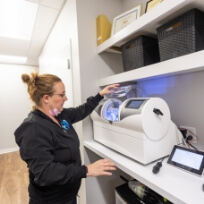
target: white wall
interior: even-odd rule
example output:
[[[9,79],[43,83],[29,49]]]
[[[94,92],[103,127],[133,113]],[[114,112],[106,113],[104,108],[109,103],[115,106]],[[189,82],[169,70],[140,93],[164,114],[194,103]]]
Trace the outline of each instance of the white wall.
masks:
[[[150,1],[148,0],[122,0],[123,6],[123,10],[126,11],[135,7],[139,5],[141,5],[141,14],[144,14],[145,12],[146,6],[146,2]]]
[[[33,71],[37,70],[37,67],[29,66],[18,65],[14,65],[0,64],[0,68],[1,72],[0,77],[1,88],[0,91],[1,101],[0,99],[1,114],[0,131],[1,129],[0,138],[0,153],[4,153],[17,150],[18,148],[15,142],[14,133],[15,129],[20,125],[23,120],[31,110],[32,106],[31,102],[28,95],[26,85],[21,81],[21,76],[24,72],[29,74]]]
[[[40,73],[49,73],[58,75],[63,81],[65,85],[67,97],[68,97],[68,101],[65,102],[64,106],[67,107],[73,106],[72,80],[73,76],[72,77],[73,69],[72,49],[73,43],[73,38],[72,36],[76,33],[75,29],[76,25],[73,21],[75,14],[76,16],[74,1],[70,0],[65,3],[62,11],[57,20],[46,42],[39,58],[39,67]]]

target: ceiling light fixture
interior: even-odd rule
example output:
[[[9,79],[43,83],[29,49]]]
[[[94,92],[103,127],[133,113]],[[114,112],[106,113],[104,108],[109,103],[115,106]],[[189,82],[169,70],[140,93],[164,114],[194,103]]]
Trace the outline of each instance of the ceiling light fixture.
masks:
[[[35,23],[38,10],[38,4],[22,0],[0,0],[0,36],[10,38],[29,40],[31,39],[33,30]]]
[[[20,64],[25,64],[27,60],[27,57],[17,56],[4,55],[0,55],[0,63],[9,63],[13,64],[11,63]]]

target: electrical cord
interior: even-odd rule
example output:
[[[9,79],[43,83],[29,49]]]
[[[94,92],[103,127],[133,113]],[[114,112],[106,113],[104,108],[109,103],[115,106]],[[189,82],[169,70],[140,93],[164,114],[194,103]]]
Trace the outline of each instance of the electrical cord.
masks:
[[[164,159],[167,157],[163,157],[162,160],[156,163],[156,165],[153,167],[152,171],[155,174],[159,173],[160,169],[162,167],[162,163]],[[168,156],[167,156],[168,157]]]
[[[163,157],[161,161],[157,162],[155,166],[153,166],[152,172],[155,174],[159,173],[161,166],[162,168],[162,163],[165,158],[168,157],[169,157],[169,155],[164,157]],[[179,145],[183,144],[183,142],[182,142],[177,145]]]
[[[188,135],[190,136],[186,136],[188,137],[185,139],[187,144],[193,148],[193,149],[198,150],[198,149],[194,146],[189,142],[193,140],[193,136],[192,135]]]
[[[181,132],[183,136],[182,141],[183,141],[183,145],[188,148],[192,148],[197,150],[197,148],[191,144],[193,143],[191,142],[197,142],[199,139],[200,138],[191,131],[191,130],[184,128],[179,128],[179,129]],[[189,135],[187,134],[190,133]]]
[[[189,137],[191,134],[192,140],[193,141],[197,142],[199,139],[199,137],[190,130],[185,128],[179,128],[179,129],[181,132],[185,140],[186,139],[188,135]],[[188,134],[189,132],[189,135]]]
[[[157,163],[153,168],[152,172],[155,174],[157,174],[160,170],[160,169],[162,166],[162,162],[157,162]]]
[[[197,150],[197,148],[192,145],[191,142],[192,141],[197,141],[198,139],[198,137],[194,134],[192,133],[193,132],[184,128],[179,128],[180,132],[181,131],[183,138],[182,136],[182,140],[178,145],[182,144],[187,147],[189,148],[191,147]],[[162,164],[163,160],[167,157],[163,157],[161,161],[157,162],[155,166],[153,166],[152,172],[155,174],[159,173],[161,166],[162,168]],[[193,134],[193,135],[194,136],[190,135],[187,136],[188,131]],[[169,156],[168,154],[167,158]],[[194,139],[195,138],[197,139]]]

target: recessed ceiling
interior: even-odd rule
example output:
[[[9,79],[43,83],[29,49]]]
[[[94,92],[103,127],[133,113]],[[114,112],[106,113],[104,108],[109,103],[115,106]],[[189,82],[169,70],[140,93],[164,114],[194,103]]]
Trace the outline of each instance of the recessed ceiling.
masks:
[[[35,21],[34,28],[31,35],[31,40],[21,39],[17,39],[0,36],[0,55],[8,55],[15,56],[26,57],[28,58],[26,64],[29,65],[38,65],[38,58],[43,47],[48,37],[48,36],[52,29],[62,9],[65,2],[65,0],[26,0],[24,1],[35,3],[33,4],[38,4],[37,17]]]

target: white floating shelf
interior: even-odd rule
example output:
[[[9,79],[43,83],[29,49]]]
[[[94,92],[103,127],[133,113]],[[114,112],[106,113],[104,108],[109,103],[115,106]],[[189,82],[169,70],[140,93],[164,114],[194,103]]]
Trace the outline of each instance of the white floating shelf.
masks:
[[[179,57],[168,60],[151,65],[143,67],[133,70],[125,72],[104,78],[99,81],[99,86],[103,86],[114,83],[120,83],[134,81],[156,77],[168,76],[176,74],[180,74],[192,72],[200,71],[204,70],[204,60],[200,60],[204,58],[204,50],[201,51],[197,52]]]
[[[204,193],[202,189],[203,178],[189,173],[167,164],[167,159],[163,160],[162,167],[158,174],[153,174],[152,169],[155,163],[150,164],[145,166],[127,157],[108,148],[93,140],[91,141],[85,141],[83,145],[103,158],[107,158],[112,160],[117,166],[119,168],[134,178],[138,180],[146,185],[153,190],[157,192],[174,203],[177,204],[203,204],[204,197]]]

